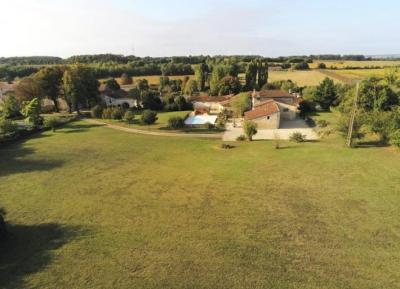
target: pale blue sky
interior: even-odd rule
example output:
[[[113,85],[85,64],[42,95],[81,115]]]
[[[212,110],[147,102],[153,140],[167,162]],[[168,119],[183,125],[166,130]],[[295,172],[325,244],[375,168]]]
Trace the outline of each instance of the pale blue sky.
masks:
[[[41,0],[0,0],[0,56],[40,55],[67,56],[78,54],[108,53],[133,54],[140,56],[161,56],[211,54],[257,54],[267,56],[333,53],[348,54],[383,54],[400,53],[400,1],[390,0],[346,0],[213,0],[184,1],[180,0]]]

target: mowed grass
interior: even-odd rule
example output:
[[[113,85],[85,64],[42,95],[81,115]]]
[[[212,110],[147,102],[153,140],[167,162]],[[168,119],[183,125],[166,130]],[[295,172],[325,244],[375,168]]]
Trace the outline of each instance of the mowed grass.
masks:
[[[235,149],[221,150],[219,141],[184,138],[167,138],[129,134],[78,121],[55,133],[48,132],[0,150],[0,203],[8,212],[7,219],[11,236],[0,248],[0,288],[284,288],[400,288],[400,153],[390,148],[349,149],[343,148],[341,139],[301,144],[283,143],[284,149],[275,151],[273,142],[234,143]]]

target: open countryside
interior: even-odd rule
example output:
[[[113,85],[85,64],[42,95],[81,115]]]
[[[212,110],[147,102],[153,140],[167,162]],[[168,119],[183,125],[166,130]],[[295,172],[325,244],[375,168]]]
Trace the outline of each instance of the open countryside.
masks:
[[[242,289],[246,288],[287,289],[400,289],[400,63],[396,26],[400,3],[389,0],[379,2],[348,0],[345,5],[339,1],[221,1],[113,1],[93,0],[27,1],[15,0],[2,3],[2,37],[7,40],[0,43],[0,289],[160,289]]]

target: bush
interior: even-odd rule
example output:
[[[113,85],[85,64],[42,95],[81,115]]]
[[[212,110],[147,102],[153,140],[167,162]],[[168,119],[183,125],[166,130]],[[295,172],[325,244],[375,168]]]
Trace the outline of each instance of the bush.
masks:
[[[94,106],[91,110],[91,117],[94,118],[102,118],[103,109],[104,108],[99,105]]]
[[[141,119],[142,124],[151,125],[149,124],[154,124],[157,120],[157,113],[155,111],[149,110],[145,110],[142,112]]]
[[[234,147],[234,146],[227,144],[221,144],[221,148],[224,149],[233,149]]]
[[[251,121],[245,121],[243,126],[244,132],[248,140],[251,141],[253,140],[253,136],[257,134],[257,124],[255,122]]]
[[[135,113],[130,110],[126,111],[124,115],[123,120],[128,123],[133,123],[133,122],[135,118]]]
[[[0,134],[7,135],[12,135],[17,132],[18,128],[17,124],[14,122],[8,119],[0,119]]]
[[[168,127],[174,129],[178,129],[183,128],[185,124],[184,123],[184,119],[181,117],[172,117],[168,119]]]
[[[115,120],[121,120],[123,118],[124,114],[124,110],[120,108],[113,108],[111,114],[111,118]]]
[[[304,142],[306,140],[306,136],[299,132],[295,132],[291,134],[289,138],[290,141],[300,143],[300,142]]]
[[[112,117],[113,108],[109,107],[108,108],[104,108],[102,112],[102,118],[105,119],[111,119]]]
[[[246,136],[245,135],[241,135],[237,137],[236,140],[237,141],[245,141],[246,140]]]
[[[55,132],[57,128],[58,127],[59,127],[61,123],[61,119],[59,117],[55,116],[51,116],[44,119],[44,127],[47,128],[52,129],[53,132]]]
[[[329,125],[328,121],[324,120],[319,120],[318,119],[317,124],[320,128],[325,128]]]
[[[325,63],[319,63],[318,65],[318,69],[326,69],[327,68]]]
[[[390,135],[390,143],[395,146],[400,148],[400,129],[397,130]]]
[[[302,63],[297,63],[294,67],[295,70],[308,70],[310,69],[308,63],[304,62],[300,62]]]
[[[129,85],[133,83],[132,77],[130,77],[127,73],[123,73],[121,76],[121,79],[120,80],[122,85]]]

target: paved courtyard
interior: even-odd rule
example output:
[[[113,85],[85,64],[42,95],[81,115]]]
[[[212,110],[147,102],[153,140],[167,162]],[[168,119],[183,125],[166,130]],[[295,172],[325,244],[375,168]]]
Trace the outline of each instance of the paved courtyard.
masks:
[[[292,121],[281,121],[280,129],[259,129],[257,134],[252,138],[255,140],[272,140],[278,137],[280,139],[285,140],[289,139],[290,135],[295,132],[299,132],[306,136],[306,140],[317,140],[318,136],[314,129],[309,127],[303,119],[297,119]],[[234,127],[233,123],[229,123],[227,124],[225,133],[223,135],[223,141],[236,141],[237,137],[244,134],[241,122],[237,120]]]

